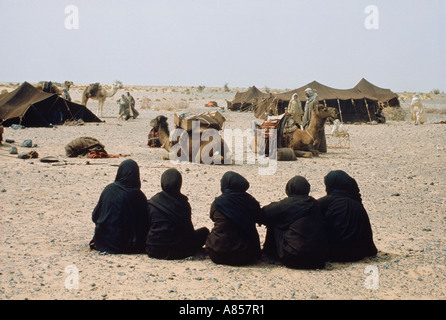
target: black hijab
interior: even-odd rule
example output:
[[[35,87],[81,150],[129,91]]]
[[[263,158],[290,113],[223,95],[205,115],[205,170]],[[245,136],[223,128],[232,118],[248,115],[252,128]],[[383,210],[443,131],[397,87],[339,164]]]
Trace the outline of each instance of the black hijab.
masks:
[[[221,190],[222,194],[214,200],[214,207],[221,213],[234,223],[248,238],[249,240],[259,242],[259,236],[255,225],[260,209],[260,205],[256,199],[246,192],[249,188],[249,182],[244,177],[237,173],[232,171],[228,171],[223,176],[221,180]]]
[[[373,234],[369,218],[367,212],[362,203],[359,187],[355,180],[342,170],[336,170],[329,173],[324,179],[326,186],[327,195],[319,200],[327,223],[327,231],[330,242],[331,250],[331,259],[338,261],[353,261],[361,259],[364,257],[375,255],[377,252],[373,239]]]
[[[328,173],[324,178],[324,182],[326,186],[326,191],[328,195],[336,195],[345,196],[358,201],[362,203],[361,195],[360,192],[359,187],[355,179],[350,176],[345,172],[341,170],[336,170]]]
[[[172,167],[164,172],[161,177],[161,185],[162,191],[158,193],[150,199],[149,203],[164,213],[174,224],[180,228],[184,228],[191,229],[191,208],[188,199],[185,195],[181,194],[182,180],[181,173]]]
[[[275,225],[280,228],[285,229],[292,223],[298,219],[314,211],[317,205],[315,199],[309,196],[310,188],[309,182],[302,176],[295,176],[288,181],[285,190],[288,197],[280,201],[271,203],[263,208],[260,223],[268,225]]]
[[[147,200],[144,194],[140,189],[141,184],[140,179],[139,166],[134,160],[129,159],[122,162],[119,166],[115,180],[104,189],[92,214],[92,220],[96,224],[94,237],[92,241],[96,249],[111,253],[129,253],[143,251],[144,247],[145,239],[148,229]]]
[[[127,159],[121,163],[118,169],[114,183],[119,186],[125,189],[132,188],[141,189],[140,173],[138,164],[132,159]]]
[[[307,196],[309,194],[310,190],[310,185],[306,179],[304,177],[300,176],[296,176],[289,180],[286,186],[286,194],[290,197],[292,196],[303,195]]]

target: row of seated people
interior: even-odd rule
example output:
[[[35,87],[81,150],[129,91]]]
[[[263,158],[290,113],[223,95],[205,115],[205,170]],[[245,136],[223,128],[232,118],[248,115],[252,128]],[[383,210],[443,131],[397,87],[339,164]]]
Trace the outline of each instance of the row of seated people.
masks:
[[[115,181],[104,189],[92,214],[92,219],[95,224],[95,232],[90,244],[91,249],[114,254],[146,253],[151,258],[172,260],[185,258],[204,251],[214,263],[235,266],[252,264],[257,262],[264,256],[282,263],[289,268],[308,269],[322,269],[328,261],[339,262],[356,261],[378,254],[374,243],[372,230],[368,215],[363,205],[359,188],[354,178],[340,170],[330,172],[324,179],[327,195],[317,200],[310,195],[310,184],[303,176],[295,176],[289,180],[285,188],[287,197],[281,200],[262,207],[256,199],[248,193],[249,183],[244,177],[233,171],[226,172],[221,179],[221,194],[210,204],[210,218],[214,224],[211,230],[206,227],[195,229],[192,220],[192,211],[187,197],[181,193],[182,181],[181,173],[175,169],[168,169],[161,176],[161,191],[148,200],[141,190],[139,165],[132,158],[122,162],[118,169]],[[257,226],[266,226],[266,234],[262,249]]]

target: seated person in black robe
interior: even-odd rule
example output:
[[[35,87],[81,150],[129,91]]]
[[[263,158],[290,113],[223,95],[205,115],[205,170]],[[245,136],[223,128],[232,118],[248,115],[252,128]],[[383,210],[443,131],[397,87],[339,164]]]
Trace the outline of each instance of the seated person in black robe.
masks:
[[[192,222],[191,211],[191,207],[186,196],[180,192],[182,184],[182,175],[175,169],[168,169],[161,175],[161,185],[162,191],[153,196],[148,202],[150,226],[146,242],[146,251],[149,257],[168,260],[177,259],[183,259],[199,252],[202,248],[210,231],[205,227],[195,230]]]
[[[374,244],[372,230],[368,215],[363,205],[359,188],[357,182],[345,172],[340,170],[336,170],[329,173],[324,179],[327,195],[318,200],[325,218],[330,247],[329,250],[329,261],[347,262],[360,260],[366,257],[375,256],[377,253],[377,249]]]
[[[215,199],[211,205],[210,212],[210,218],[215,223],[206,241],[206,250],[213,263],[237,266],[245,265],[254,263],[256,259],[260,257],[260,242],[258,232],[256,226],[256,221],[260,212],[260,206],[256,199],[246,192],[249,187],[249,182],[239,174],[231,171],[224,174],[221,180],[221,195]]]
[[[258,224],[267,226],[267,231],[263,251],[265,255],[273,259],[277,259],[289,268],[304,269],[313,269],[324,268],[328,249],[328,246],[324,222],[317,200],[309,195],[310,189],[310,185],[304,177],[299,176],[295,176],[286,184],[286,193],[288,197],[278,202],[274,202],[262,208]]]
[[[115,254],[124,253],[144,253],[145,247],[145,241],[149,227],[148,223],[147,198],[141,190],[141,186],[139,166],[134,160],[129,159],[122,162],[118,169],[115,181],[107,186],[101,194],[98,202],[92,214],[92,219],[95,224],[95,230],[93,238],[90,242],[90,248],[100,251]]]

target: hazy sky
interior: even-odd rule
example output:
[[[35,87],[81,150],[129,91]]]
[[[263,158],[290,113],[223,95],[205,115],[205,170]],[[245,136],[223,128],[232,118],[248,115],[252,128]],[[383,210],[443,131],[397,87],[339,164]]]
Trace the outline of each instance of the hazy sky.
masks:
[[[215,86],[252,86],[285,89],[294,89],[314,80],[333,87],[343,89],[353,87],[363,76],[376,85],[398,91],[429,91],[435,88],[446,91],[446,0],[247,0],[20,0],[0,0],[0,82],[72,81],[82,83],[121,81],[125,84]],[[68,29],[65,22],[74,27],[73,11],[65,12],[68,5],[74,5],[78,10],[78,28]],[[369,4],[378,9],[378,20],[367,20],[371,13],[364,12]],[[373,23],[379,29],[366,29],[365,20]]]

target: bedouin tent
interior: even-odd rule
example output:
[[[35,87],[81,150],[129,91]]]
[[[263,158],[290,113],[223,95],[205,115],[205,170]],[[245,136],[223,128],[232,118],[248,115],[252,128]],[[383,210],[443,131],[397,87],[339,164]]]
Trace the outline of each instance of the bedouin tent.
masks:
[[[237,92],[233,100],[231,101],[226,100],[227,104],[227,108],[232,111],[238,111],[245,112],[250,111],[257,105],[261,102],[271,97],[271,94],[267,93],[264,93],[254,86],[252,86],[245,92]]]
[[[375,86],[363,78],[354,88],[348,89],[336,89],[322,84],[316,81],[311,82],[297,89],[283,93],[273,94],[257,93],[257,97],[256,104],[250,106],[256,118],[265,119],[267,114],[279,115],[284,113],[293,95],[297,93],[301,102],[303,109],[306,102],[305,89],[310,88],[314,90],[318,95],[320,103],[337,109],[339,114],[339,119],[343,122],[371,122],[377,119],[376,113],[380,107],[400,107],[398,96],[389,89],[385,89]],[[249,91],[236,95],[239,104],[244,104],[241,100]]]
[[[99,118],[90,111],[86,106],[69,101],[56,94],[47,93],[36,88],[27,82],[25,82],[11,92],[0,97],[0,125],[7,127],[13,124],[18,124],[27,127],[48,127],[55,123],[53,122],[54,116],[58,113],[62,113],[63,121],[75,121],[81,119],[85,122],[102,122]]]

